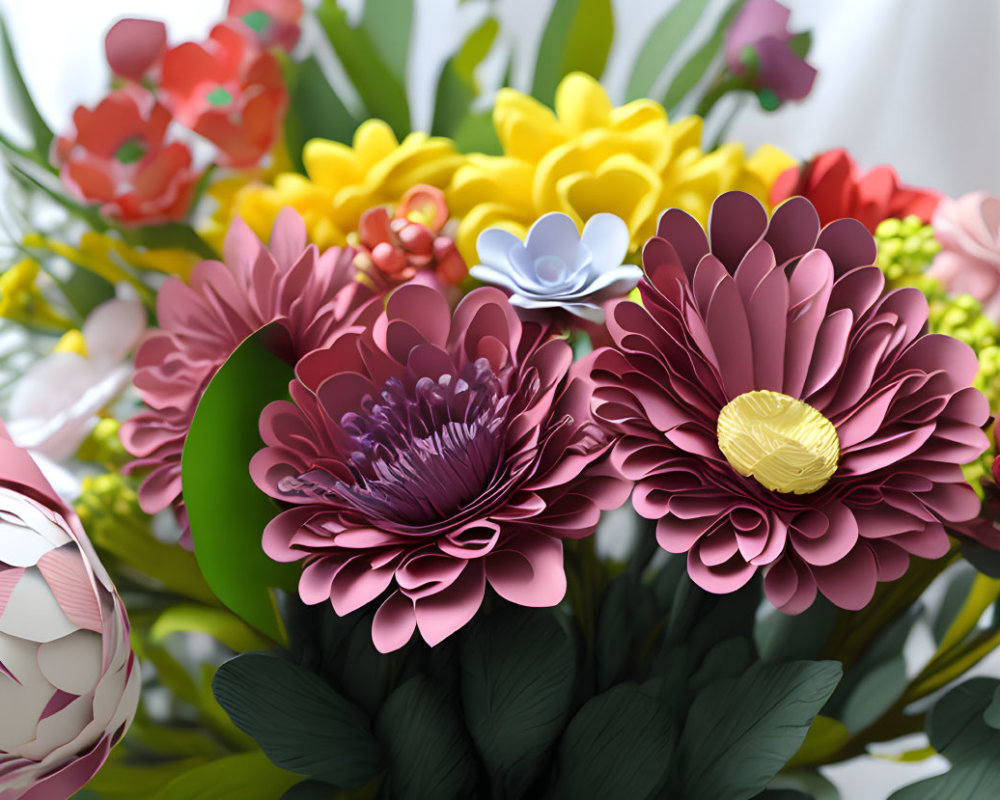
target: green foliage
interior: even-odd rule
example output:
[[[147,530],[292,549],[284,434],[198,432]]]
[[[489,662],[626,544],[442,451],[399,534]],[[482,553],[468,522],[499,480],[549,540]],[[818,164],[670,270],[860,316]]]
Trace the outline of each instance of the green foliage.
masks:
[[[710,0],[679,0],[654,26],[638,54],[626,91],[626,99],[630,101],[649,96],[657,80],[679,47],[691,33],[701,18]]]
[[[28,157],[49,169],[49,151],[54,135],[35,105],[23,79],[6,26],[0,17],[0,60],[6,79],[5,97],[10,98],[15,109],[16,116],[25,127],[33,140],[28,151],[8,145],[12,149]]]
[[[243,800],[254,797],[278,797],[287,789],[299,781],[299,776],[275,766],[262,752],[251,752],[228,756],[196,767],[179,775],[151,796],[151,800]]]
[[[490,50],[499,30],[499,26],[495,18],[489,17],[469,35],[459,52],[447,61],[442,69],[437,88],[433,121],[430,132],[434,135],[454,136],[470,116],[472,103],[481,91],[475,79],[474,72]]]
[[[556,0],[542,37],[535,66],[531,95],[547,105],[552,106],[558,84],[563,77],[573,71],[582,71],[598,79],[603,73],[614,35],[614,16],[611,0]]]
[[[299,62],[285,61],[284,73],[289,92],[289,112],[286,116],[284,131],[286,149],[296,169],[303,172],[302,152],[305,144],[312,138],[322,138],[349,144],[360,121],[352,116],[333,88],[327,81],[314,55]]]
[[[294,565],[278,564],[265,555],[260,544],[264,527],[278,512],[277,506],[253,484],[246,466],[261,444],[257,430],[260,412],[269,401],[285,397],[292,369],[269,349],[268,343],[285,329],[275,322],[247,338],[218,370],[199,401],[184,447],[181,464],[184,492],[197,562],[212,591],[235,613],[276,642],[285,638],[274,605],[272,586],[294,591],[299,569]]]

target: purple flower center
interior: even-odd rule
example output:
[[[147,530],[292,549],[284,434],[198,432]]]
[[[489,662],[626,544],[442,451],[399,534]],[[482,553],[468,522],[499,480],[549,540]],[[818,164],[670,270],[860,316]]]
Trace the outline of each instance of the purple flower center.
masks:
[[[346,413],[340,423],[357,445],[348,462],[355,479],[353,484],[338,482],[331,492],[373,521],[385,520],[413,527],[449,518],[483,493],[497,474],[503,444],[509,400],[486,358],[467,366],[459,375],[444,374],[435,381],[428,377],[420,378],[409,392],[396,377],[386,381],[377,399],[365,397],[362,413]]]

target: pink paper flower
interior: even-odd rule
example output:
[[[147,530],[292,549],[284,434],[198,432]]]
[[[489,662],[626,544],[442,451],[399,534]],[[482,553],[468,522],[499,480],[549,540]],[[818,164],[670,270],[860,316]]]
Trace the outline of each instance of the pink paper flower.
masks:
[[[153,224],[183,218],[190,204],[198,176],[192,169],[191,152],[185,144],[165,141],[171,113],[143,89],[134,86],[112,92],[93,109],[78,106],[73,116],[75,131],[71,136],[59,137],[53,144],[52,160],[60,169],[60,177],[69,190],[82,201],[100,204],[101,213],[127,223]]]
[[[929,313],[924,296],[913,288],[883,293],[884,279],[874,266],[875,244],[857,220],[840,220],[821,230],[815,209],[801,197],[781,205],[770,220],[756,199],[736,191],[718,197],[711,212],[708,238],[696,220],[675,208],[665,213],[642,255],[647,277],[640,285],[644,306],[621,301],[608,313],[608,327],[617,349],[599,351],[595,366],[597,416],[624,430],[611,459],[636,486],[632,502],[640,516],[657,520],[657,540],[666,551],[687,554],[688,573],[697,584],[717,594],[736,590],[763,569],[766,594],[776,607],[794,614],[810,606],[818,590],[841,608],[860,609],[871,599],[876,583],[901,577],[911,554],[934,559],[949,550],[944,524],[975,518],[980,503],[959,468],[983,452],[988,408],[984,395],[969,387],[979,367],[970,347],[947,336],[922,334]]]
[[[973,192],[955,200],[948,198],[942,199],[932,219],[935,238],[942,247],[928,273],[940,280],[949,292],[956,294],[970,294],[982,303],[984,313],[1000,324],[1000,199],[985,192]]]
[[[299,23],[304,11],[302,0],[229,0],[227,17],[238,19],[254,31],[263,48],[279,47],[289,51],[293,49],[299,40],[300,32]]]
[[[140,83],[158,73],[161,60],[167,46],[166,27],[162,21],[134,18],[126,18],[118,21],[110,28],[105,38],[105,51],[108,64],[115,75],[134,82]]]
[[[162,87],[170,107],[179,122],[214,143],[220,150],[219,164],[240,168],[254,165],[268,152],[276,140],[289,97],[277,61],[272,54],[261,50],[249,36],[250,31],[241,24],[224,23],[214,27],[207,41],[202,43],[186,42],[167,51],[162,62]]]
[[[0,513],[3,519],[0,547],[0,793],[2,800],[53,800],[73,795],[97,772],[112,746],[121,739],[136,710],[140,688],[139,667],[129,646],[129,624],[123,605],[85,535],[75,514],[59,500],[26,452],[14,446],[0,424]]]
[[[293,507],[276,517],[264,531],[264,551],[277,561],[306,560],[298,591],[306,604],[329,602],[341,616],[382,598],[371,629],[375,646],[383,653],[402,647],[417,628],[425,642],[435,645],[469,622],[481,604],[487,583],[506,600],[525,606],[553,606],[563,598],[566,586],[561,539],[592,535],[601,510],[620,506],[630,487],[599,460],[611,439],[590,417],[591,386],[585,362],[573,364],[569,344],[536,326],[523,324],[501,291],[486,287],[467,294],[452,315],[443,294],[429,287],[408,283],[391,294],[384,312],[367,330],[351,330],[299,361],[291,401],[272,402],[261,415],[260,430],[267,446],[252,459],[250,472],[260,489]]]
[[[332,248],[321,255],[315,245],[307,245],[304,223],[292,209],[284,209],[275,224],[268,250],[239,218],[234,221],[225,242],[225,263],[204,260],[193,269],[189,285],[177,279],[169,279],[157,295],[157,317],[162,330],[153,334],[138,349],[134,382],[150,409],[128,420],[121,428],[122,443],[137,459],[129,467],[151,469],[137,493],[142,510],[152,514],[173,504],[185,533],[181,543],[191,547],[181,496],[181,452],[196,406],[211,377],[246,337],[272,320],[280,320],[291,336],[292,359],[328,342],[337,332],[377,313],[370,291],[356,281],[351,251]]]

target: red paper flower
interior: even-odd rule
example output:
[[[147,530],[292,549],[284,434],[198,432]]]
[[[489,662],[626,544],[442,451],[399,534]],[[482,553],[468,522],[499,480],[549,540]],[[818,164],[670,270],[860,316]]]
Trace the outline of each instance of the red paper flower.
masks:
[[[251,461],[251,474],[262,491],[294,507],[275,518],[264,531],[264,550],[277,561],[306,560],[298,590],[305,603],[331,602],[336,614],[345,615],[382,597],[372,628],[374,644],[383,653],[404,646],[417,628],[425,641],[434,646],[466,624],[479,608],[487,584],[510,602],[536,607],[556,605],[566,592],[562,539],[592,535],[601,511],[619,506],[627,497],[629,485],[598,460],[612,438],[592,421],[586,361],[574,364],[570,345],[535,325],[523,324],[502,292],[488,287],[468,293],[452,315],[444,295],[430,287],[408,283],[391,294],[384,312],[369,329],[345,331],[326,348],[312,352],[298,363],[291,401],[268,405],[261,416],[261,435],[267,445]]]
[[[93,109],[78,106],[73,116],[75,131],[71,136],[59,137],[53,145],[52,160],[59,167],[61,180],[81,200],[100,204],[102,214],[128,223],[159,223],[183,218],[191,201],[198,175],[191,169],[191,153],[187,146],[179,142],[166,143],[165,136],[171,117],[169,111],[150,94],[136,86],[112,92]]]
[[[715,200],[709,221],[710,239],[694,219],[676,208],[665,213],[642,255],[647,277],[640,285],[644,306],[621,301],[608,312],[608,329],[617,349],[599,351],[595,366],[597,416],[625,431],[611,459],[636,486],[632,502],[640,516],[657,520],[657,541],[669,553],[686,553],[689,575],[710,592],[734,592],[762,569],[767,597],[780,609],[794,613],[809,607],[818,591],[843,608],[860,609],[871,599],[877,581],[895,580],[904,573],[911,555],[940,558],[950,547],[944,524],[974,519],[981,504],[960,470],[984,450],[987,401],[970,385],[979,367],[971,347],[947,336],[924,334],[928,313],[927,299],[914,288],[883,293],[884,279],[874,261],[875,244],[855,220],[841,220],[822,229],[811,205],[801,197],[781,205],[770,220],[755,198],[734,191]]]
[[[382,205],[364,212],[359,221],[359,249],[354,261],[360,270],[368,275],[377,286],[390,287],[413,278],[420,272],[432,273],[446,285],[457,285],[467,276],[467,267],[456,247],[453,239],[440,233],[448,220],[448,210],[442,191],[432,186],[421,184],[408,189],[391,217],[387,208]]]
[[[267,48],[276,46],[291,51],[299,41],[300,31],[299,23],[304,11],[302,0],[229,0],[227,18],[238,19],[254,31],[262,47]]]
[[[824,225],[841,218],[854,218],[862,222],[871,234],[884,219],[916,215],[925,223],[930,221],[942,195],[932,190],[900,185],[896,171],[890,165],[879,166],[862,175],[854,159],[844,149],[835,149],[819,155],[800,167],[792,167],[780,175],[771,190],[771,204],[775,205],[792,196],[801,195],[811,201]]]
[[[162,329],[144,342],[137,353],[134,383],[150,409],[124,423],[120,433],[127,451],[138,457],[129,467],[151,469],[138,492],[140,506],[149,514],[174,504],[184,531],[183,545],[191,546],[181,498],[181,453],[197,404],[211,377],[246,337],[272,320],[280,320],[291,336],[291,357],[296,358],[328,342],[335,333],[379,311],[368,289],[356,281],[350,251],[333,248],[320,255],[315,245],[306,245],[306,233],[301,218],[291,209],[284,210],[276,222],[268,250],[238,217],[231,227],[225,243],[225,263],[204,260],[193,269],[189,285],[177,279],[168,279],[157,296],[157,318]]]
[[[166,27],[162,21],[132,18],[118,20],[110,29],[105,38],[105,52],[108,63],[114,75],[139,83],[157,72],[167,45]]]
[[[241,26],[225,23],[216,26],[205,43],[186,42],[167,51],[162,63],[162,88],[178,121],[215,144],[222,153],[217,163],[234,167],[251,166],[270,150],[276,139],[288,100],[279,65],[272,54],[260,50]]]

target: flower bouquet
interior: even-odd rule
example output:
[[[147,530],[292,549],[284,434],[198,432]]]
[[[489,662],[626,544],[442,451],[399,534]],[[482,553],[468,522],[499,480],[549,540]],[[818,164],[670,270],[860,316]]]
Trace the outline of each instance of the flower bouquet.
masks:
[[[5,373],[0,450],[0,800],[252,798],[827,800],[840,796],[828,768],[868,753],[905,763],[943,756],[938,773],[899,789],[892,798],[994,798],[1000,783],[1000,679],[966,675],[1000,645],[1000,547],[990,422],[1000,402],[1000,336],[996,280],[998,199],[981,193],[955,199],[903,184],[888,165],[864,173],[842,149],[801,161],[771,146],[750,154],[726,137],[726,111],[751,98],[770,111],[810,92],[809,36],[788,31],[788,11],[773,0],[734,0],[711,12],[701,0],[672,4],[631,59],[625,104],[615,106],[600,83],[615,32],[610,0],[556,0],[533,58],[529,93],[510,88],[518,57],[495,6],[485,0],[463,4],[459,45],[444,59],[427,105],[429,133],[412,129],[407,83],[415,9],[410,3],[368,0],[356,15],[327,0],[306,12],[299,0],[233,0],[203,41],[173,42],[163,22],[128,18],[106,32],[111,91],[56,135],[31,101],[5,30],[1,51],[24,129],[0,136],[9,175],[11,258],[0,278]]]

